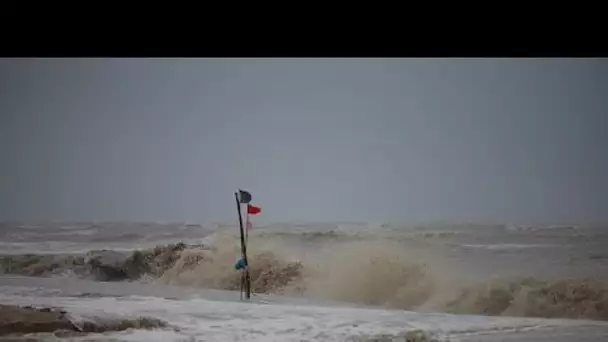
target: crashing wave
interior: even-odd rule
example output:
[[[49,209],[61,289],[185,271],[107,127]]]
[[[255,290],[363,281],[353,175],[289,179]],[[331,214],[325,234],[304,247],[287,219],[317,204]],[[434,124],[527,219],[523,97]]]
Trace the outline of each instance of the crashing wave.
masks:
[[[424,260],[414,252],[409,252],[400,241],[385,239],[346,238],[334,231],[301,235],[298,241],[315,242],[298,251],[288,242],[293,238],[278,234],[258,234],[250,236],[248,249],[253,293],[281,294],[342,301],[360,304],[411,310],[426,310],[465,314],[470,314],[608,320],[608,284],[598,279],[571,279],[553,280],[506,278],[481,281],[475,284],[461,283],[447,266],[427,255]],[[93,251],[83,255],[60,256],[56,255],[15,255],[0,257],[0,264],[4,272],[35,276],[56,276],[68,273],[103,281],[135,281],[158,282],[166,284],[231,290],[239,290],[241,275],[233,266],[240,253],[240,247],[233,234],[218,234],[204,246],[187,246],[181,243],[136,251],[131,253],[111,251]],[[317,244],[317,239],[328,243]]]
[[[181,253],[187,246],[182,243],[177,243],[146,250],[137,250],[131,253],[108,250],[91,251],[83,255],[36,255],[32,254],[20,255],[10,255],[0,256],[0,266],[3,273],[17,274],[31,276],[48,276],[75,275],[82,278],[89,278],[100,281],[113,281],[136,280],[145,275],[159,277],[179,259]]]

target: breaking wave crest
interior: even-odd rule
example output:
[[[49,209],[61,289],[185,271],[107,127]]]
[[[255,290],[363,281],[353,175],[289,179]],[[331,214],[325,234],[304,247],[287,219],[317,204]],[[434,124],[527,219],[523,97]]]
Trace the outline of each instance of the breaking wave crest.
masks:
[[[405,251],[400,244],[388,241],[353,241],[332,245],[307,254],[298,254],[279,240],[266,239],[252,239],[249,244],[250,271],[254,293],[296,295],[392,308],[470,314],[608,320],[608,283],[599,280],[587,279],[568,279],[552,281],[529,278],[497,278],[474,284],[463,281],[439,261],[427,258],[423,261]],[[167,284],[235,290],[239,288],[240,274],[233,267],[240,249],[232,237],[219,237],[211,249],[186,249],[174,265],[158,279]]]
[[[608,283],[595,279],[568,279],[548,280],[507,277],[472,281],[463,279],[462,274],[476,270],[454,270],[439,257],[418,254],[404,247],[402,242],[388,239],[337,239],[332,232],[331,238],[318,241],[320,234],[313,234],[304,238],[311,243],[302,245],[302,239],[295,244],[290,239],[280,235],[250,236],[248,246],[248,252],[253,292],[259,294],[280,294],[343,301],[359,304],[401,309],[469,314],[608,320]],[[131,254],[108,251],[91,252],[84,256],[68,256],[61,260],[56,256],[14,256],[0,260],[5,272],[42,276],[58,275],[70,270],[79,276],[86,276],[108,281],[141,280],[177,285],[232,290],[239,290],[241,273],[233,268],[241,249],[237,240],[232,234],[218,232],[210,245],[204,246],[169,245],[135,252]]]
[[[174,285],[193,286],[232,290],[240,289],[241,274],[235,270],[233,266],[237,260],[236,256],[240,255],[240,247],[233,242],[233,238],[228,236],[218,236],[214,245],[210,248],[185,249],[181,254],[179,258],[172,267],[167,270],[159,279],[163,283]],[[301,278],[303,266],[299,261],[287,261],[269,250],[251,248],[249,251],[250,275],[252,283],[252,290],[257,293],[281,293],[288,285]]]
[[[553,318],[608,320],[608,283],[590,279],[573,279],[554,281],[542,281],[531,278],[523,279],[497,279],[475,287],[464,289],[459,296],[445,305],[447,312],[462,313],[513,316],[523,316]]]

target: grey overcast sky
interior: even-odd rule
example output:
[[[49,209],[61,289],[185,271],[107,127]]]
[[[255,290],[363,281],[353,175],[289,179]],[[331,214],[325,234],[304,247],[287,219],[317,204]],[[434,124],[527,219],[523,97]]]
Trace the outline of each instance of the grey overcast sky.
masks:
[[[0,219],[53,220],[235,221],[234,190],[239,187],[251,190],[253,201],[264,209],[258,221],[482,221],[527,223],[608,222],[608,60],[597,59],[255,59],[0,59]]]

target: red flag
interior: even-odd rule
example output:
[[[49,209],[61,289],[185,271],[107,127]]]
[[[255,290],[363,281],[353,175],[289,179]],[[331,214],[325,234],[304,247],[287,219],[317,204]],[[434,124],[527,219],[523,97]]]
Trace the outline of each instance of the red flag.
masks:
[[[250,204],[248,204],[247,209],[247,213],[250,214],[255,215],[260,213],[261,212],[261,208],[256,206],[254,206]]]

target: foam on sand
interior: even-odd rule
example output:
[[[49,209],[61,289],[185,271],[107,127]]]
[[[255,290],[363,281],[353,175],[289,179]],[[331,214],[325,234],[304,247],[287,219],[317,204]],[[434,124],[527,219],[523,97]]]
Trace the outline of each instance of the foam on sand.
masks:
[[[502,338],[514,335],[520,341],[530,334],[557,331],[564,333],[579,333],[596,341],[608,332],[608,323],[575,321],[454,315],[435,313],[418,313],[409,311],[311,305],[299,305],[291,303],[274,304],[234,301],[217,301],[193,297],[185,300],[169,300],[160,298],[135,296],[115,297],[37,297],[25,296],[24,290],[19,290],[24,296],[0,295],[2,302],[20,305],[54,305],[65,309],[76,317],[96,317],[101,320],[110,317],[153,317],[166,322],[175,329],[162,328],[153,330],[133,329],[122,332],[107,332],[102,335],[90,335],[86,340],[153,341],[194,341],[199,340],[222,341],[321,341],[325,342],[338,341],[488,341],[491,336]]]

